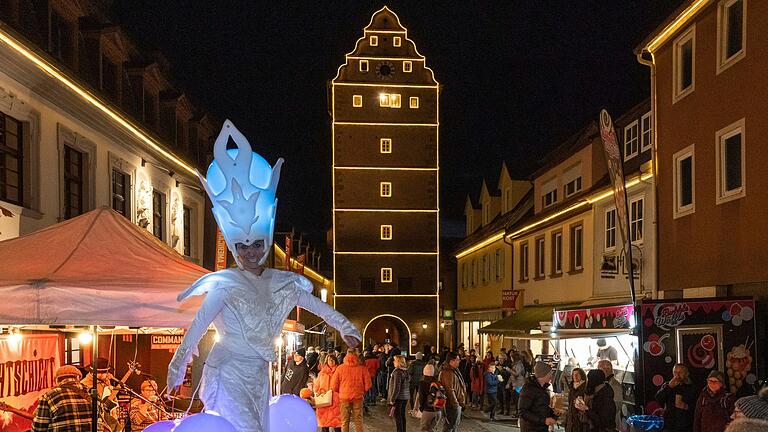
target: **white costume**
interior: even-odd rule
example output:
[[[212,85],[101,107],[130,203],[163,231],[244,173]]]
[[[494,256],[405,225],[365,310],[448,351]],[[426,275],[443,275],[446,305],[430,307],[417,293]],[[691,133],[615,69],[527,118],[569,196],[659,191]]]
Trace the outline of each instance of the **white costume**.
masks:
[[[298,306],[308,310],[323,319],[344,337],[350,336],[362,341],[360,333],[348,319],[312,294],[312,284],[305,278],[294,273],[265,268],[260,276],[240,269],[227,269],[203,276],[178,297],[180,301],[192,295],[208,294],[169,365],[168,382],[169,390],[182,382],[186,368],[200,340],[212,322],[219,335],[219,340],[212,349],[204,366],[200,396],[207,411],[213,411],[223,416],[241,432],[269,432],[268,408],[270,390],[268,374],[269,362],[275,361],[274,341],[280,334],[284,322],[291,310]],[[230,250],[239,262],[235,244],[242,243],[249,245],[257,240],[265,240],[265,260],[271,247],[276,201],[274,197],[282,159],[272,169],[264,159],[252,152],[249,143],[227,120],[214,146],[214,161],[208,171],[207,179],[201,180],[214,205],[213,212]],[[238,146],[237,150],[225,150],[230,135]]]

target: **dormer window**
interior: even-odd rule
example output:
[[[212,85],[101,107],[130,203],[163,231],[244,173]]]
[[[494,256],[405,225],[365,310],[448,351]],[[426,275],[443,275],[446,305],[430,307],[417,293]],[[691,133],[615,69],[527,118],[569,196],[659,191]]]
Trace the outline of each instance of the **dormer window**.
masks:
[[[369,42],[371,46],[378,46],[378,36],[373,35],[369,37]]]
[[[566,170],[563,175],[564,189],[564,195],[566,198],[571,196],[582,190],[581,163],[579,163]]]
[[[393,46],[396,47],[400,47],[401,45],[401,37],[397,36],[393,37]]]
[[[557,178],[553,178],[543,184],[542,189],[542,208],[546,208],[556,203],[558,198],[557,193]]]

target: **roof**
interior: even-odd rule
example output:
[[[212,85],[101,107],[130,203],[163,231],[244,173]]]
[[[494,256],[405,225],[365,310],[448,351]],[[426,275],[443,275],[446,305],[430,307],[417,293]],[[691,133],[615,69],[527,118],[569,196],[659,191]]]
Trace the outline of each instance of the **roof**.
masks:
[[[141,228],[110,208],[103,207],[27,235],[0,242],[0,298],[14,298],[13,302],[0,302],[0,322],[10,324],[118,325],[140,327],[187,327],[191,322],[201,301],[199,297],[179,304],[175,296],[209,271],[191,262]]]
[[[651,42],[671,24],[677,20],[690,6],[701,1],[702,0],[685,0],[675,11],[668,16],[645,38],[638,44],[634,50],[634,54],[641,54]],[[703,0],[706,2],[709,0]]]
[[[580,150],[588,145],[595,137],[599,136],[599,130],[596,122],[592,120],[564,142],[549,153],[542,162],[540,167],[530,176],[532,180],[564,161]]]
[[[540,322],[550,322],[552,321],[555,308],[567,308],[577,306],[581,303],[572,303],[526,306],[512,315],[499,320],[479,329],[477,333],[492,334],[526,333],[531,330],[540,328]]]

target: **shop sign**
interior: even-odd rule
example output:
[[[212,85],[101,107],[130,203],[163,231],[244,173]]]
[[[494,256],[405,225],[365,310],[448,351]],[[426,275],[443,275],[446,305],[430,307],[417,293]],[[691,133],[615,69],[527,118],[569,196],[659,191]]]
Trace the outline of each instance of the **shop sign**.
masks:
[[[689,315],[691,315],[691,309],[687,303],[672,303],[670,304],[658,304],[654,306],[652,310],[653,322],[658,328],[665,330],[669,330],[682,324]]]
[[[514,311],[516,310],[516,301],[520,293],[520,290],[502,290],[502,308]]]
[[[164,350],[176,350],[180,345],[185,335],[151,335],[151,349]]]
[[[299,333],[303,334],[305,330],[305,328],[304,324],[294,320],[286,320],[284,323],[283,327],[283,331],[285,331]]]
[[[610,306],[585,309],[563,310],[556,310],[554,313],[553,322],[556,329],[605,329],[614,330],[632,329],[634,320],[634,305],[620,305],[618,306]]]

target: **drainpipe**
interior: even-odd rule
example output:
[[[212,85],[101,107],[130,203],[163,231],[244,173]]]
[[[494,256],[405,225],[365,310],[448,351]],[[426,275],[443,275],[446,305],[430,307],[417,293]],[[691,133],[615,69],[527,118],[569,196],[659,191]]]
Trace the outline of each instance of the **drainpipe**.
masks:
[[[650,87],[651,99],[652,143],[652,175],[651,179],[654,196],[653,215],[653,222],[655,226],[654,243],[654,252],[649,258],[653,260],[654,276],[654,282],[651,294],[653,299],[658,299],[659,279],[658,259],[659,253],[659,237],[658,210],[659,196],[657,178],[659,174],[658,167],[658,113],[656,89],[656,71],[655,58],[652,52],[642,49],[636,56],[638,62],[649,67],[651,74]],[[646,53],[650,55],[650,61],[643,57]]]

